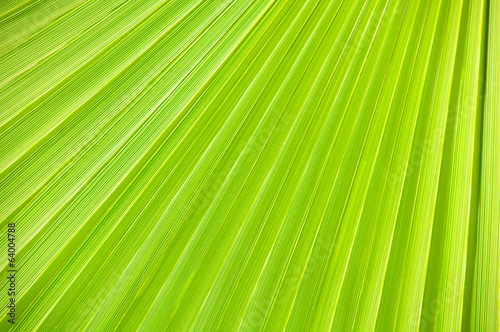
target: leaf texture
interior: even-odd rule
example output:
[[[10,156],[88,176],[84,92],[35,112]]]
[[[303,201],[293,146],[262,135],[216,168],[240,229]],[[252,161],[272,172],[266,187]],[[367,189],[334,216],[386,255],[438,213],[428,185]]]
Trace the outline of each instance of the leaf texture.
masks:
[[[16,269],[15,296],[10,295],[7,281],[0,296],[0,303],[7,305],[15,297],[15,320],[5,305],[0,331],[499,331],[500,111],[500,2],[493,0],[212,0],[16,0],[0,2],[0,225],[5,236],[3,276]],[[15,265],[9,265],[8,238],[15,227]]]

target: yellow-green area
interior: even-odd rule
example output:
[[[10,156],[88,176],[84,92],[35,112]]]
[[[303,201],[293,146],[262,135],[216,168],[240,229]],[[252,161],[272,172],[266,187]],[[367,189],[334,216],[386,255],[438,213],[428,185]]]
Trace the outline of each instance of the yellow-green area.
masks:
[[[1,0],[0,5],[0,217],[2,276],[0,331],[402,331],[499,331],[500,123],[500,0]],[[9,295],[9,272],[15,267],[15,296]],[[16,306],[14,324],[8,306],[13,298]]]

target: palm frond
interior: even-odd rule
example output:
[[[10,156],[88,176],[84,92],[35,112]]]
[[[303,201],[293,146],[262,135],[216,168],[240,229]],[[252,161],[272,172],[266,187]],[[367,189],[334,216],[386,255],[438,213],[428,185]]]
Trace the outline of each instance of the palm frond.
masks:
[[[263,331],[498,331],[499,323],[500,123],[500,2],[492,0],[327,0],[223,0],[217,1],[183,0],[13,0],[0,3],[0,224],[5,237],[3,276],[13,276],[0,295],[4,309],[1,331]]]

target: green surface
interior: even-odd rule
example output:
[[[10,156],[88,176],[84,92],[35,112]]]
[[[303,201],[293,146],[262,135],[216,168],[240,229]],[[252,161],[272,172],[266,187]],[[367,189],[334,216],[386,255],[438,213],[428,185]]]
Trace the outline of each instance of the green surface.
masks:
[[[0,2],[0,226],[6,240],[10,223],[16,223],[16,325],[11,324],[4,308],[0,331],[410,331],[499,331],[500,113],[500,2],[495,0],[81,0],[14,0]],[[8,274],[8,248],[5,240],[2,278]],[[0,304],[9,304],[8,284],[5,278]]]

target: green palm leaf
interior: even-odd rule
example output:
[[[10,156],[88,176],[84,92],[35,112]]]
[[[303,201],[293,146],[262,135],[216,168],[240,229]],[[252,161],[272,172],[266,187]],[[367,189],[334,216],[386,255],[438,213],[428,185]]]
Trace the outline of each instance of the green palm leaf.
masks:
[[[315,0],[201,1],[157,0],[13,0],[0,3],[0,224],[5,235],[3,275],[7,277],[0,299],[4,306],[1,331],[236,331],[498,331],[499,326],[500,116],[500,2],[492,0]]]

